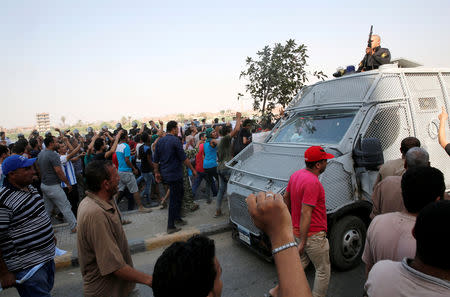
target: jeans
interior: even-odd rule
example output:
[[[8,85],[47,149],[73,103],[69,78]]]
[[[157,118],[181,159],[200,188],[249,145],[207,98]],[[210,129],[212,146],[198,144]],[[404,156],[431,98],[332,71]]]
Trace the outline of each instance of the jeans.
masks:
[[[53,260],[51,260],[43,265],[32,277],[23,283],[15,286],[21,297],[51,297],[50,293],[53,287],[54,283],[55,268],[55,264]],[[16,273],[16,279],[22,279],[30,269],[27,269]]]
[[[84,178],[82,173],[76,175],[78,189],[79,197],[79,201],[80,201],[86,196],[85,191],[85,185]]]
[[[133,196],[127,188],[125,188],[124,191],[120,192],[119,193],[117,200],[117,204],[119,204],[124,197],[126,198],[128,202],[127,206],[127,210],[130,211],[134,209],[136,204],[135,203],[134,198]]]
[[[330,265],[329,252],[329,243],[325,232],[320,232],[308,237],[306,244],[303,255],[301,255],[301,262],[304,269],[307,267],[310,262],[312,262],[316,270],[315,274],[314,285],[312,292],[313,297],[323,297],[327,295],[327,293],[330,277],[331,269]],[[299,242],[298,237],[295,241]]]
[[[140,182],[144,179],[143,174],[141,170],[141,162],[136,162],[136,167],[138,168],[141,175],[136,179],[137,184],[139,187]]]
[[[206,194],[209,200],[209,198],[211,189],[213,192],[213,196],[216,196],[217,194],[217,188],[215,184],[215,183],[210,184],[210,182],[207,178],[207,174],[204,172],[198,172],[198,175],[193,184],[192,187],[193,196],[195,197],[196,195],[197,190],[200,185],[202,180],[205,179],[206,181]]]
[[[226,169],[220,169],[218,170],[219,184],[219,189],[216,204],[216,209],[217,211],[221,211],[221,207],[222,201],[227,189],[227,183],[230,177],[231,172],[229,168],[224,168]]]
[[[217,167],[213,167],[211,168],[206,168],[204,169],[206,174],[207,174],[206,179],[211,185],[216,183],[215,182],[214,179],[217,181],[218,184],[219,180],[217,171]],[[213,196],[217,196],[217,192],[216,190],[215,194],[213,190]]]
[[[145,182],[145,187],[143,191],[141,192],[141,196],[142,198],[147,197],[145,201],[150,202],[150,199],[151,187],[154,180],[154,177],[152,173],[151,172],[145,173],[143,172],[141,176],[142,176]]]
[[[183,179],[178,179],[180,180],[172,181],[168,182],[169,187],[170,191],[169,198],[170,199],[168,215],[168,228],[175,228],[175,220],[177,220],[181,219],[181,208],[182,200],[184,193]]]
[[[46,185],[42,183],[41,185],[41,189],[43,193],[44,202],[45,208],[49,217],[51,217],[51,213],[54,205],[59,209],[64,216],[65,220],[69,223],[69,226],[71,230],[75,228],[77,223],[74,215],[71,209],[71,205],[68,200],[65,193],[60,185],[61,184],[51,185]]]

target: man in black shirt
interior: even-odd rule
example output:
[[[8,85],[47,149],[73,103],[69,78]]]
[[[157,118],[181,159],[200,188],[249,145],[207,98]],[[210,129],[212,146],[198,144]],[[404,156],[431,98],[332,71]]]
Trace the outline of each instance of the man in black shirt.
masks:
[[[252,142],[252,135],[251,130],[252,124],[252,120],[248,119],[245,119],[243,123],[241,130],[239,132],[235,141],[233,149],[234,155],[236,155]]]
[[[149,135],[144,131],[141,135],[141,140],[143,141],[143,145],[141,145],[139,149],[138,154],[141,160],[141,173],[143,178],[145,182],[145,188],[141,193],[141,197],[143,197],[143,200],[149,203],[151,208],[160,204],[156,202],[152,203],[150,200],[151,187],[154,182],[153,167],[152,158],[152,154],[150,146],[151,139]]]
[[[137,122],[133,121],[132,125],[132,129],[129,130],[129,133],[134,136],[135,136],[139,133],[140,129],[139,130]]]
[[[359,64],[359,68],[358,68],[357,72],[373,70],[374,69],[378,69],[381,65],[390,63],[391,56],[390,51],[386,48],[381,48],[380,45],[381,40],[379,35],[371,35],[371,47],[366,47],[366,54],[363,59]]]
[[[95,160],[106,160],[111,159],[113,154],[115,151],[117,147],[120,136],[124,133],[124,130],[120,130],[116,136],[113,144],[111,148],[107,151],[107,146],[106,146],[104,138],[103,138],[98,134],[96,134],[93,138],[91,143],[89,146],[88,151],[88,155],[92,148],[96,151],[94,152],[92,159]]]

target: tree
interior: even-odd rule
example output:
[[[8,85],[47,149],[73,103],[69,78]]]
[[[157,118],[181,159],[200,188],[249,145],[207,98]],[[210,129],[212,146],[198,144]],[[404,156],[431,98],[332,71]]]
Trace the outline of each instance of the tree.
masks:
[[[180,122],[184,122],[185,118],[184,114],[183,113],[179,113],[178,115],[177,113],[177,120]]]
[[[120,121],[120,123],[123,125],[121,126],[125,126],[127,122],[127,118],[124,116],[123,115]]]
[[[65,126],[66,118],[65,116],[61,116],[61,121],[63,125],[63,128]]]
[[[253,110],[261,112],[261,116],[272,116],[272,111],[278,103],[285,108],[293,98],[306,83],[310,74],[322,80],[327,77],[322,71],[317,71],[310,73],[306,71],[307,61],[307,47],[303,44],[297,45],[294,39],[288,39],[285,45],[277,42],[273,47],[265,46],[262,50],[257,52],[257,58],[247,57],[246,62],[247,69],[241,72],[240,77],[249,80],[245,87],[245,91],[250,94],[253,100]],[[242,93],[238,93],[238,99],[244,95]]]

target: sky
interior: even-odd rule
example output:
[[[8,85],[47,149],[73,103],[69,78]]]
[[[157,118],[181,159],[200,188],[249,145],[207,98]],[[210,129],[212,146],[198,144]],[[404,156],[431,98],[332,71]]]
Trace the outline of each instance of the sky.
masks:
[[[247,94],[241,103],[237,99],[237,93],[244,91],[245,81],[239,79],[240,72],[245,69],[245,57],[253,56],[266,45],[282,43],[291,38],[308,46],[308,71],[322,70],[331,77],[337,67],[359,63],[364,53],[370,26],[374,24],[374,33],[381,35],[382,46],[390,49],[393,58],[405,57],[429,66],[450,67],[450,1],[382,1],[238,1],[92,1],[0,0],[0,126],[7,128],[35,125],[35,113],[49,111],[53,125],[60,124],[63,115],[71,125],[79,120],[88,122],[118,120],[125,115],[133,118],[154,117],[174,113],[189,113],[249,108],[252,101]]]

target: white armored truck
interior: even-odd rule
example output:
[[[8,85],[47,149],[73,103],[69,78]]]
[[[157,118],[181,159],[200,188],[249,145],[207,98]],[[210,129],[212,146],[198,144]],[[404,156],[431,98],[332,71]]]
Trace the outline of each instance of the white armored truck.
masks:
[[[268,259],[271,255],[270,242],[265,234],[256,228],[247,210],[245,199],[249,194],[262,191],[284,192],[291,174],[304,167],[304,152],[309,146],[320,145],[336,157],[328,162],[327,169],[319,178],[325,189],[328,220],[328,233],[330,244],[330,258],[333,265],[342,270],[350,269],[359,263],[365,242],[366,229],[370,223],[369,214],[372,208],[371,195],[379,166],[385,161],[400,158],[400,142],[404,137],[415,136],[429,153],[431,165],[444,172],[447,192],[450,188],[450,158],[438,142],[438,116],[443,106],[449,113],[450,103],[450,68],[426,68],[405,60],[399,60],[391,64],[383,65],[377,70],[353,74],[315,84],[305,88],[294,98],[285,115],[263,142],[253,142],[227,164],[232,171],[227,190],[231,221],[233,228],[233,237]],[[450,137],[448,127],[446,135]]]

